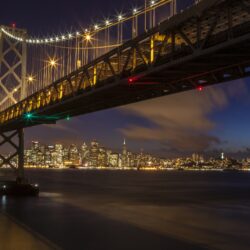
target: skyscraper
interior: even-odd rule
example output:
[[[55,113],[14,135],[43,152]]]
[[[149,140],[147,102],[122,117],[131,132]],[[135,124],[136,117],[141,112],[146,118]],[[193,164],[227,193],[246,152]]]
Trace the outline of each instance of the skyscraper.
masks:
[[[127,168],[128,163],[127,158],[127,152],[126,141],[124,138],[124,141],[122,151],[122,166],[123,168]]]
[[[98,167],[98,159],[99,147],[99,143],[96,141],[92,141],[91,144],[89,156],[89,166],[94,167]]]
[[[55,145],[56,161],[56,166],[58,167],[62,167],[63,165],[63,145],[61,144],[57,144]]]
[[[89,150],[89,149],[86,143],[84,142],[82,146],[81,147],[81,162],[82,166],[88,166]]]
[[[72,164],[77,165],[81,164],[80,163],[80,159],[78,149],[76,145],[74,144],[72,144],[69,149],[69,160]]]

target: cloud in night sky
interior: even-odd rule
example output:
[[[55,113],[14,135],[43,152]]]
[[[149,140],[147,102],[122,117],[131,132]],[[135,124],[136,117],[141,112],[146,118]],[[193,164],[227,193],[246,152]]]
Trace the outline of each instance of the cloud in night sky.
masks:
[[[133,114],[147,119],[152,124],[149,126],[143,126],[140,124],[132,124],[120,130],[126,137],[141,140],[153,140],[161,142],[164,147],[173,152],[198,152],[211,149],[214,146],[218,146],[223,143],[219,137],[211,134],[211,133],[217,126],[216,122],[211,118],[211,114],[216,110],[223,110],[229,103],[232,97],[236,98],[246,94],[246,87],[243,81],[239,81],[234,84],[227,84],[226,87],[216,86],[206,88],[203,92],[194,91],[190,91],[178,94],[160,98],[127,106],[121,109],[125,112]]]

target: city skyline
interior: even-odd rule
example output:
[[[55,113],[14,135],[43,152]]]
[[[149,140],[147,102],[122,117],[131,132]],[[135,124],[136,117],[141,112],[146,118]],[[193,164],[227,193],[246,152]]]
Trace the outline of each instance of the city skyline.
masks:
[[[47,145],[43,144],[38,141],[32,141],[32,145],[24,150],[24,166],[27,168],[60,168],[58,169],[69,168],[98,169],[141,170],[213,170],[242,170],[249,171],[250,167],[250,157],[238,160],[231,158],[224,152],[220,152],[214,157],[210,157],[195,152],[187,157],[179,157],[170,159],[165,157],[158,157],[155,155],[150,154],[141,149],[140,152],[132,152],[126,143],[125,138],[118,151],[113,150],[99,143],[98,141],[94,140],[88,143],[84,142],[80,145],[73,144],[69,145],[59,144],[61,143]],[[12,162],[13,166],[18,164],[17,157]]]

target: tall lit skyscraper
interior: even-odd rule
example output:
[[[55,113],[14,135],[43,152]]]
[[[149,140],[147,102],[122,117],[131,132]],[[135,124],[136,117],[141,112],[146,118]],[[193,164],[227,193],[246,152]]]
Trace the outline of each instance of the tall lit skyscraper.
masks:
[[[69,161],[73,163],[71,164],[78,165],[80,164],[80,159],[78,149],[76,145],[74,144],[72,144],[69,149]]]
[[[126,140],[124,139],[123,147],[122,152],[122,167],[125,168],[127,167],[127,153]]]
[[[83,166],[88,166],[89,150],[89,149],[86,143],[84,142],[81,147],[81,162]]]
[[[56,163],[57,167],[62,167],[63,165],[63,145],[61,144],[56,144],[55,147],[56,159]]]
[[[96,141],[92,141],[91,144],[89,158],[89,165],[92,167],[98,167],[98,159],[99,147],[99,143]]]
[[[100,147],[99,149],[98,156],[98,167],[106,167],[107,165],[107,155],[106,151],[104,147]]]

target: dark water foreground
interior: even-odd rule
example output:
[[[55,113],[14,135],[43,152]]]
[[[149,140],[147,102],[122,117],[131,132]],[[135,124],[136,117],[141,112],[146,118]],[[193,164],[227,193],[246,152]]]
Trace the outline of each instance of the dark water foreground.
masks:
[[[19,199],[1,197],[0,211],[11,217],[14,222],[21,225],[30,233],[45,241],[52,248],[58,248],[72,250],[128,250],[132,249],[155,250],[221,249],[230,250],[250,249],[250,173],[232,172],[159,172],[115,171],[47,170],[34,170],[28,172],[29,178],[41,185],[41,193],[39,198],[27,198]],[[14,239],[0,239],[4,240],[16,240]]]

